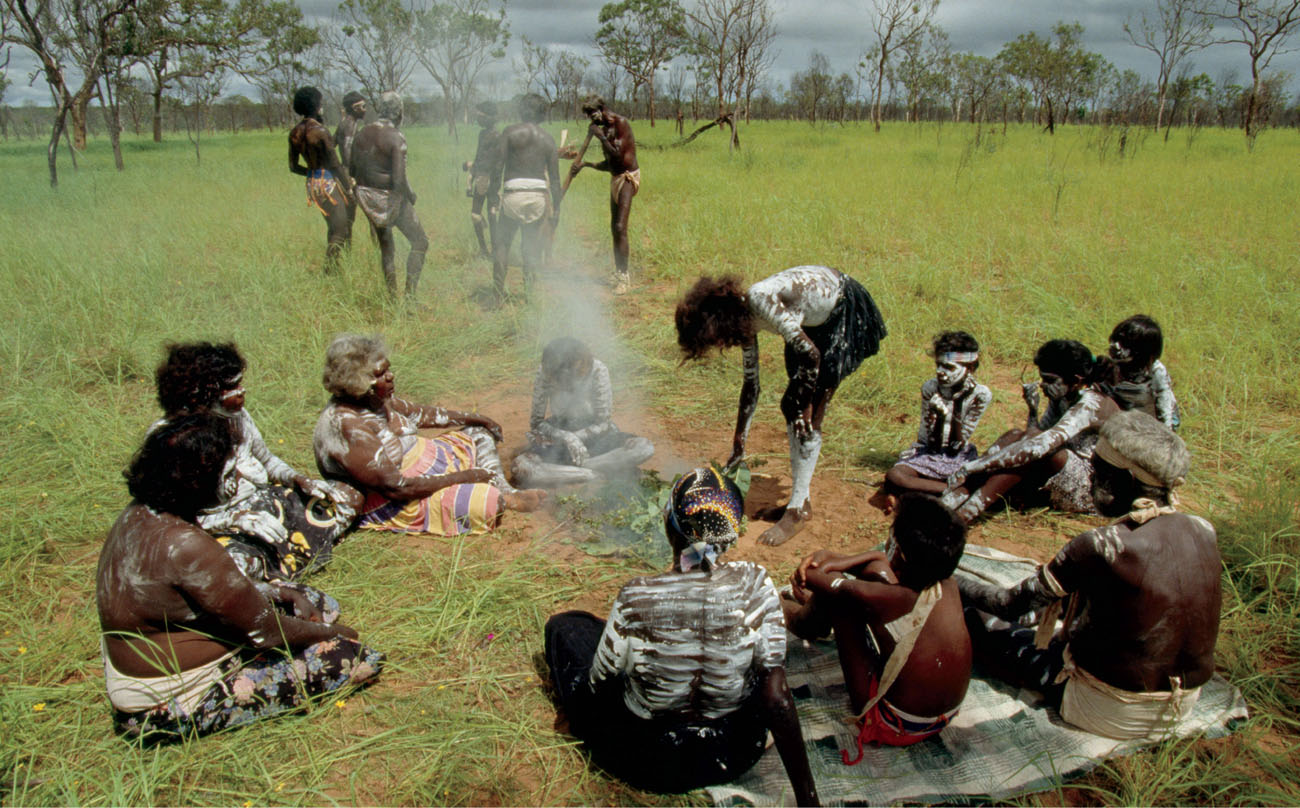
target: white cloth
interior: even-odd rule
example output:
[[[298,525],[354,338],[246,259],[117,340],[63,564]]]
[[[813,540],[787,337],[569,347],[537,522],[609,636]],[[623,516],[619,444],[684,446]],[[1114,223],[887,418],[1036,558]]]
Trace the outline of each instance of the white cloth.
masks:
[[[192,713],[211,686],[223,679],[223,666],[237,652],[233,649],[218,659],[198,667],[178,673],[155,677],[138,677],[125,674],[116,669],[109,656],[105,640],[101,635],[101,654],[104,664],[106,684],[109,698],[114,707],[125,712],[140,712],[167,704],[175,700],[184,714]]]
[[[1170,677],[1171,691],[1139,692],[1127,691],[1107,684],[1076,665],[1067,646],[1064,651],[1065,667],[1056,681],[1066,681],[1060,711],[1062,718],[1072,725],[1101,736],[1116,739],[1145,738],[1155,740],[1168,736],[1193,709],[1200,695],[1200,687],[1184,690],[1178,677]]]
[[[522,191],[534,191],[538,190],[545,191],[549,191],[549,185],[547,180],[543,178],[534,178],[520,177],[506,180],[503,187],[505,192]]]

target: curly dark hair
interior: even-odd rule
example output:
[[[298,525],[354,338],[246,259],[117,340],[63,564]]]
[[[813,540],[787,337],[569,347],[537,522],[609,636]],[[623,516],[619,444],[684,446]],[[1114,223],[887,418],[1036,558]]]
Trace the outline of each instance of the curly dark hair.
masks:
[[[966,527],[937,497],[910,491],[900,498],[892,528],[892,534],[904,559],[899,582],[915,590],[920,591],[953,575],[964,549],[966,538]]]
[[[1086,346],[1074,340],[1053,339],[1040,346],[1034,357],[1034,364],[1042,371],[1058,374],[1068,381],[1080,380],[1089,384],[1099,380],[1109,373],[1110,367],[1107,362],[1097,360]]]
[[[148,435],[123,474],[129,491],[135,500],[155,510],[192,520],[198,511],[215,503],[222,472],[235,447],[235,438],[230,427],[231,421],[209,411],[181,415],[166,422]]]
[[[714,348],[720,349],[746,345],[754,339],[756,329],[746,296],[746,291],[738,277],[730,275],[717,278],[702,276],[688,291],[676,308],[675,317],[679,345],[687,359],[700,359]]]
[[[220,396],[230,382],[245,370],[245,361],[233,343],[216,345],[208,342],[167,345],[167,358],[155,371],[159,403],[168,418],[184,413],[209,408],[219,403]]]
[[[305,117],[315,116],[319,109],[323,97],[321,91],[313,86],[302,86],[295,92],[292,102],[293,109],[296,113]]]
[[[603,98],[597,95],[591,95],[583,100],[581,107],[583,114],[587,115],[598,110],[603,110],[607,109],[606,103]]]
[[[974,336],[964,331],[944,331],[934,337],[933,342],[933,356],[937,359],[941,354],[951,352],[973,352],[977,353],[980,349],[979,344]],[[969,364],[972,370],[978,369],[979,365],[979,359]]]
[[[1162,355],[1163,347],[1163,334],[1159,325],[1152,317],[1142,314],[1137,314],[1118,323],[1110,334],[1110,342],[1119,342],[1132,353],[1132,361],[1139,366],[1148,366]]]

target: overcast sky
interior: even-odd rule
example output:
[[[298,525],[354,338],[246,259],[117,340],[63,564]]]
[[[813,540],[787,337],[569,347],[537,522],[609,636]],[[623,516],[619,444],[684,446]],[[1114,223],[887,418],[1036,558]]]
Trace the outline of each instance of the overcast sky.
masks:
[[[1155,0],[941,0],[935,21],[948,33],[953,50],[991,56],[1017,35],[1031,31],[1047,36],[1057,21],[1082,23],[1085,48],[1102,54],[1119,69],[1131,69],[1152,80],[1159,65],[1154,55],[1131,44],[1122,27],[1125,19],[1154,11]],[[784,85],[792,73],[805,68],[814,49],[827,55],[834,72],[852,71],[873,37],[869,23],[870,0],[772,0],[777,11],[777,56],[769,79]],[[510,0],[506,8],[512,34],[510,56],[518,53],[521,34],[537,44],[570,48],[590,56],[599,8],[608,0]],[[1235,70],[1238,84],[1249,79],[1249,58],[1243,45],[1218,45],[1190,56],[1194,72],[1207,72],[1217,83],[1224,70]],[[4,99],[11,104],[20,104],[29,97],[43,103],[50,97],[42,81],[28,88],[25,75],[33,61],[15,50],[9,73],[14,83]],[[510,96],[518,89],[511,77],[509,59],[490,77],[490,90],[500,97]],[[297,0],[311,20],[329,20],[337,7],[337,0]],[[1276,57],[1271,68],[1295,74],[1300,72],[1300,52]],[[257,95],[234,83],[229,91]],[[1300,36],[1292,42],[1300,48]]]

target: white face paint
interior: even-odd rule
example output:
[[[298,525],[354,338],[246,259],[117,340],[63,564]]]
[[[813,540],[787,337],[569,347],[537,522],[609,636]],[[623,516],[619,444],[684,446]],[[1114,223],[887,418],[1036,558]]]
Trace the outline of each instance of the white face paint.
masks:
[[[1069,392],[1070,385],[1062,376],[1047,372],[1041,372],[1041,389],[1044,395],[1053,400],[1059,400],[1064,398]]]
[[[1132,357],[1132,353],[1128,348],[1118,341],[1113,341],[1109,343],[1109,353],[1112,359],[1121,363],[1129,361]]]
[[[969,368],[964,364],[948,361],[936,361],[936,378],[941,387],[949,389],[954,388],[962,383],[969,374]]]

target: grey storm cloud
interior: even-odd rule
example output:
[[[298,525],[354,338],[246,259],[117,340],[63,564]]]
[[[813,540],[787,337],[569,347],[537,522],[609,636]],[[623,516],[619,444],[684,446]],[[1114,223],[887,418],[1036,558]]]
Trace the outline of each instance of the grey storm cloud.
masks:
[[[1031,31],[1047,36],[1056,22],[1080,22],[1084,27],[1084,46],[1099,53],[1121,70],[1130,69],[1152,79],[1158,67],[1154,55],[1133,45],[1123,30],[1125,19],[1154,11],[1155,0],[942,0],[934,21],[948,33],[953,50],[992,56],[1016,36]],[[853,72],[873,37],[870,25],[870,0],[773,0],[778,34],[774,46],[776,56],[768,79],[773,86],[786,84],[793,73],[805,68],[814,50],[825,54],[835,72]],[[592,41],[603,0],[509,0],[506,8],[512,36],[509,58],[490,72],[490,90],[503,96],[514,92],[511,58],[520,52],[522,36],[539,45],[574,50],[591,58],[595,55]],[[1219,45],[1191,55],[1186,65],[1195,72],[1205,72],[1217,80],[1225,70],[1235,71],[1239,81],[1248,75],[1248,56],[1241,45]],[[24,78],[34,64],[28,55],[15,48],[9,74],[15,83],[7,93],[6,102],[48,101],[48,93],[39,78],[30,88]],[[311,22],[323,23],[337,17],[338,0],[296,0]],[[1300,74],[1300,53],[1295,52],[1275,58],[1271,69]]]

